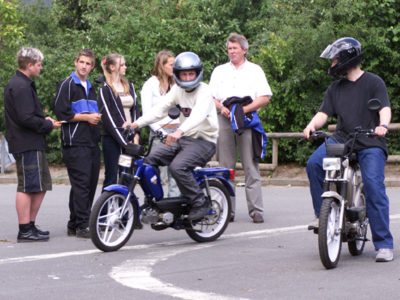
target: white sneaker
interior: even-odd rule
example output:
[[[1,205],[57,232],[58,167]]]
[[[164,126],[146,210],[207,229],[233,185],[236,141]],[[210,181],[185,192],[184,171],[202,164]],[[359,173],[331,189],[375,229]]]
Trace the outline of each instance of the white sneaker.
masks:
[[[393,249],[386,248],[382,248],[380,249],[379,249],[377,254],[376,257],[376,262],[388,262],[393,260]]]
[[[310,223],[309,222],[308,228],[313,228],[311,229],[315,228],[318,228],[319,226],[319,218],[315,217],[313,221]]]

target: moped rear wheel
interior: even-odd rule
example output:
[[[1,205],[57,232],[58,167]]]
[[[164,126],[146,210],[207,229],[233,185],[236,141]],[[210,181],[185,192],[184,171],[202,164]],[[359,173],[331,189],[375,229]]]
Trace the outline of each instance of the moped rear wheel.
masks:
[[[137,206],[128,201],[121,218],[121,213],[125,199],[125,195],[115,192],[103,192],[94,205],[92,209],[89,224],[91,239],[95,246],[99,249],[105,252],[115,251],[125,245],[134,231],[134,226],[137,216]]]
[[[365,245],[368,226],[368,220],[366,212],[366,207],[365,196],[363,192],[361,192],[360,197],[357,202],[357,206],[356,204],[355,207],[363,207],[362,218],[355,223],[356,227],[357,226],[354,230],[356,230],[356,234],[354,235],[354,239],[348,241],[348,248],[351,255],[356,256],[361,255],[363,251]]]
[[[318,239],[320,259],[325,268],[330,269],[336,267],[340,257],[342,242],[342,234],[339,230],[342,221],[340,218],[340,213],[341,209],[340,204],[336,199],[332,198],[327,198],[323,200],[320,212],[319,221]]]
[[[186,230],[187,234],[194,240],[198,242],[207,242],[215,240],[220,237],[225,230],[229,222],[229,217],[231,214],[231,204],[230,197],[228,192],[221,182],[214,180],[210,180],[208,181],[211,199],[211,209],[208,215],[205,216],[201,221],[191,222],[191,229]],[[206,195],[205,183],[200,186],[202,189]]]

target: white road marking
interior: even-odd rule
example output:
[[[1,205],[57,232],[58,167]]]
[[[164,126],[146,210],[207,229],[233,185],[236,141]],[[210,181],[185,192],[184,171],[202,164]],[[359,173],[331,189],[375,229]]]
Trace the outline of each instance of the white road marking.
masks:
[[[77,251],[65,252],[50,254],[35,255],[22,257],[8,258],[0,259],[0,265],[4,264],[28,262],[60,258],[74,256],[88,255],[102,252],[96,249],[94,250],[87,250]],[[253,231],[244,232],[232,234],[225,234],[221,237],[225,239],[233,238],[237,238],[249,236],[260,235],[265,235],[272,234],[280,232],[288,232],[306,228],[306,225],[302,225],[298,226],[286,227],[280,228],[259,230]],[[131,246],[125,246],[119,251],[124,250],[146,249],[158,247],[166,245],[176,245],[193,244],[193,241],[187,239],[183,240],[169,242],[150,244],[146,244]]]
[[[159,250],[159,253],[147,253],[145,258],[140,258],[126,261],[117,266],[112,268],[112,270],[109,274],[114,280],[123,285],[135,289],[142,290],[161,295],[165,295],[182,299],[202,299],[206,300],[211,299],[219,299],[223,300],[234,299],[238,299],[213,293],[209,293],[179,288],[169,283],[165,283],[156,278],[152,277],[151,273],[154,265],[171,257],[180,254],[184,252],[208,248],[214,244],[204,244],[191,247],[186,247],[172,251],[168,250],[167,254],[165,250]]]
[[[217,299],[237,299],[211,293],[205,293],[197,291],[186,290],[161,281],[151,276],[152,267],[157,263],[175,255],[191,250],[196,250],[203,249],[217,244],[211,243],[209,244],[195,244],[195,246],[168,252],[162,251],[158,254],[151,253],[146,254],[152,258],[130,260],[126,261],[118,266],[112,268],[112,271],[108,274],[116,281],[126,286],[151,292],[176,297],[183,299],[208,299],[212,298]],[[99,250],[84,250],[82,251],[76,251],[48,254],[9,258],[0,259],[0,265],[15,263],[19,263],[37,261],[82,255],[88,255],[102,252]],[[241,238],[245,237],[264,236],[274,235],[278,233],[286,233],[305,230],[307,225],[294,226],[243,232],[223,235],[223,239]],[[156,248],[167,245],[177,245],[192,244],[192,241],[184,240],[165,243],[148,244],[132,246],[125,246],[122,250],[130,250]],[[391,220],[400,219],[400,214],[390,216]],[[50,275],[54,280],[56,278]]]
[[[19,263],[52,259],[68,257],[73,256],[88,255],[102,252],[96,249],[94,250],[89,250],[75,251],[47,254],[27,256],[10,258],[4,258],[0,259],[0,265],[14,263]],[[279,233],[292,232],[307,229],[307,225],[296,225],[298,226],[285,227],[252,231],[229,234],[223,234],[221,238],[226,239],[260,235],[269,235]],[[138,249],[145,249],[158,247],[166,245],[179,245],[190,244],[194,243],[190,240],[186,239],[185,240],[181,240],[169,242],[150,244],[146,244],[131,246],[124,246],[120,251],[133,250]],[[390,220],[395,220],[400,219],[400,214],[390,215]]]

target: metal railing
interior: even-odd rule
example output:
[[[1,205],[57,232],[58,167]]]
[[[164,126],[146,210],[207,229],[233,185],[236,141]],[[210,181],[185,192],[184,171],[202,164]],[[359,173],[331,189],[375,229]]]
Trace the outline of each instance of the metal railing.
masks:
[[[275,170],[278,165],[279,149],[278,150],[279,139],[286,138],[303,138],[304,136],[302,132],[283,132],[279,133],[276,132],[272,133],[265,133],[270,141],[272,139],[272,163],[263,163],[259,165],[260,171],[271,171]],[[389,155],[387,161],[389,163],[396,163],[400,162],[400,155]],[[391,131],[396,131],[400,130],[400,123],[391,123],[388,128]],[[328,126],[328,131],[331,132],[335,131],[336,127],[336,123]],[[218,161],[212,161],[208,164],[211,166],[218,166]],[[242,164],[237,162],[236,167],[237,171],[242,169]]]

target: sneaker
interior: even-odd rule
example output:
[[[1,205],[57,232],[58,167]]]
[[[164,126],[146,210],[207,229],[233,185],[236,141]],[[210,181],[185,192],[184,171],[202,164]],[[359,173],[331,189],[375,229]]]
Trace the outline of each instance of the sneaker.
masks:
[[[22,232],[20,231],[18,232],[17,241],[18,243],[27,242],[32,242],[47,241],[49,240],[49,236],[47,235],[41,235],[39,234],[35,231],[31,229],[30,230],[26,232]]]
[[[89,228],[77,228],[76,231],[76,237],[81,238],[90,238],[90,233]]]
[[[308,228],[309,230],[318,228],[319,226],[319,218],[315,217],[311,223],[309,223]]]
[[[76,229],[74,228],[67,227],[67,235],[70,236],[76,236]]]
[[[262,215],[260,214],[262,213],[256,212],[252,215],[253,224],[254,223],[264,223],[264,220]]]
[[[377,254],[376,257],[376,262],[388,262],[393,260],[393,249],[386,248],[382,248],[380,249],[379,249]]]
[[[202,205],[198,206],[193,206],[191,209],[187,218],[192,221],[201,219],[209,212],[210,208],[210,207],[206,200]]]

